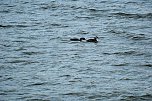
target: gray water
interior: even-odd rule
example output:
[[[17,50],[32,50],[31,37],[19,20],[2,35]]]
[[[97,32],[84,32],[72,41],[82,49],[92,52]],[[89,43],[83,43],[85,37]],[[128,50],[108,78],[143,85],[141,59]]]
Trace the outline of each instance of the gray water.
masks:
[[[0,0],[0,101],[152,101],[152,24],[152,0]],[[73,42],[69,39],[75,37],[79,38],[82,37],[89,38],[98,36],[98,43],[80,42]]]

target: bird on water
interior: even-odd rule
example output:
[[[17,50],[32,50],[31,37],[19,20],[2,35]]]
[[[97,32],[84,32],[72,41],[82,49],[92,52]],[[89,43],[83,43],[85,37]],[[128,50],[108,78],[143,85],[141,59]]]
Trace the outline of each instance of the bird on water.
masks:
[[[93,42],[97,43],[98,42],[97,39],[99,37],[95,36],[97,37],[90,38],[85,41],[89,42]]]
[[[73,41],[81,41],[85,40],[87,42],[92,42],[97,43],[98,42],[97,39],[98,37],[97,36],[92,38],[86,39],[82,37],[80,39],[78,38],[73,38],[69,40]]]
[[[80,38],[73,38],[69,40],[73,41],[81,41],[86,39],[82,37],[83,38],[78,39]]]

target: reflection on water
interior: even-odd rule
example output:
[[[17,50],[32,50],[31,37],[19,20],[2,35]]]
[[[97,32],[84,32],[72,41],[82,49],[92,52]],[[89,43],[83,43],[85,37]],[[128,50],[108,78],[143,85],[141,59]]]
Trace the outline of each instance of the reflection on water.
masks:
[[[0,3],[0,47],[0,99],[3,101],[16,101],[20,100],[25,101],[72,101],[70,100],[79,101],[128,101],[132,100],[139,101],[152,101],[152,61],[152,35],[151,37],[152,29],[151,23],[152,17],[152,5],[150,0],[137,0],[133,1],[129,0],[111,0],[107,1],[97,0],[64,0],[66,1],[58,0],[59,1],[51,0],[25,0],[1,0]],[[70,38],[78,38],[83,37],[88,38],[98,36],[98,43],[80,42],[76,42],[70,41]]]

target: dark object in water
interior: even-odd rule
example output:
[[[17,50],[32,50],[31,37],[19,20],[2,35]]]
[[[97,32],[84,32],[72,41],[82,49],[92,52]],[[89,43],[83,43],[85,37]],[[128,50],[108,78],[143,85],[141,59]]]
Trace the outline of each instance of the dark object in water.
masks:
[[[86,39],[84,38],[79,38],[81,39],[75,38],[69,39],[72,41],[81,41]]]
[[[92,38],[87,39],[83,38],[83,37],[79,39],[80,38],[73,38],[69,40],[73,41],[81,41],[86,40],[86,42],[92,42],[97,43],[98,42],[97,39],[98,37],[97,36]]]
[[[98,42],[97,39],[98,37],[96,35],[96,37],[85,40],[88,42],[93,42],[97,43]]]

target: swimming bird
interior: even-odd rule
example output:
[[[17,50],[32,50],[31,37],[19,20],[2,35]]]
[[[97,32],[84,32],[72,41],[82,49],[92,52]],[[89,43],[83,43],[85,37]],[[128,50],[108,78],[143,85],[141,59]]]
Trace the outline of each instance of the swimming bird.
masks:
[[[97,39],[98,37],[97,36],[86,40],[88,42],[93,42],[97,43],[98,42]]]
[[[83,38],[78,39],[80,38],[73,38],[69,40],[73,41],[81,41],[86,39],[82,37]]]

